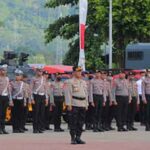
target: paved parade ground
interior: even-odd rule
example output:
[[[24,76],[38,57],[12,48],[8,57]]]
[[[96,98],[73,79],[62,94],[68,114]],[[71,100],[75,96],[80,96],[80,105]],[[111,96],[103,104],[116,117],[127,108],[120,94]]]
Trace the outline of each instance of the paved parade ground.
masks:
[[[139,128],[139,131],[135,132],[129,132],[121,133],[116,131],[112,131],[101,133],[94,133],[90,131],[87,131],[83,133],[82,139],[83,139],[88,143],[85,145],[70,145],[70,137],[67,129],[64,131],[66,132],[58,133],[51,131],[47,131],[43,134],[33,134],[32,131],[32,127],[29,125],[26,127],[30,130],[24,134],[13,134],[11,132],[11,128],[12,127],[8,126],[6,128],[11,134],[7,135],[0,135],[0,150],[150,150],[150,132],[146,132],[144,131],[144,127],[139,126],[139,124],[135,124],[137,125],[135,126]],[[67,128],[66,125],[63,125],[63,128]]]

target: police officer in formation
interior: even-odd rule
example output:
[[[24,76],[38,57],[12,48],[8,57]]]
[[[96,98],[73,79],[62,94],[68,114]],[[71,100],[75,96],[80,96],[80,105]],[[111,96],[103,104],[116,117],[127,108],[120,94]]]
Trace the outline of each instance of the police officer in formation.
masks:
[[[144,80],[143,78],[142,87],[142,96],[143,102],[146,106],[146,119],[145,117],[146,121],[145,119],[146,130],[145,128],[146,131],[150,131],[150,71],[148,68],[147,72],[147,76],[146,76]]]
[[[129,72],[129,77],[128,75],[129,81],[129,85],[131,97],[131,100],[129,104],[128,105],[128,110],[127,125],[127,129],[131,131],[133,131],[131,130],[135,131],[138,129],[134,127],[134,121],[136,113],[137,107],[138,106],[140,102],[139,101],[138,89],[137,84],[135,78],[135,74],[133,72]]]
[[[9,79],[7,76],[7,66],[5,65],[1,66],[0,67],[0,134],[8,134],[8,133],[5,129],[5,122],[6,110],[9,103],[9,101],[11,105],[12,103],[10,88]]]
[[[90,85],[89,101],[90,101],[94,108],[93,121],[93,132],[98,132],[98,131],[102,132],[103,131],[102,126],[102,116],[103,106],[105,106],[106,100],[106,94],[104,86],[104,81],[103,81],[101,72],[97,70],[95,74],[95,78],[91,80]]]
[[[31,97],[33,106],[33,133],[43,133],[43,132],[45,129],[45,121],[44,123],[45,117],[45,106],[49,105],[48,104],[48,96],[47,92],[48,86],[47,88],[46,80],[43,76],[43,72],[42,68],[37,68],[36,71],[36,76],[32,79],[31,83],[31,87],[32,95]]]
[[[11,82],[11,88],[12,104],[13,102],[12,109],[12,119],[13,133],[22,133],[25,131],[23,130],[24,124],[24,117],[23,119],[24,113],[24,107],[28,106],[27,105],[27,89],[25,83],[21,80],[23,80],[23,72],[20,70],[16,70],[15,73],[15,80]]]
[[[113,98],[117,105],[117,110],[116,108],[117,114],[117,123],[118,131],[127,131],[127,128],[125,128],[126,123],[127,119],[128,105],[130,102],[131,104],[131,96],[129,86],[129,82],[126,78],[126,75],[124,71],[121,71],[119,75],[119,78],[114,80],[113,87]]]
[[[65,131],[61,128],[61,119],[63,107],[64,101],[64,84],[61,80],[61,76],[62,75],[58,74],[57,73],[56,78],[54,82],[52,82],[51,86],[52,94],[54,101],[54,131],[57,132],[61,132]]]
[[[113,79],[109,72],[96,70],[94,74],[87,74],[83,76],[81,67],[73,67],[73,72],[69,79],[64,82],[62,82],[60,74],[56,74],[56,77],[54,81],[50,81],[49,74],[47,71],[43,72],[43,68],[39,67],[36,70],[36,75],[29,81],[27,75],[24,75],[22,71],[18,69],[14,72],[15,76],[15,80],[10,82],[7,76],[7,66],[5,65],[0,66],[0,134],[9,134],[5,129],[5,122],[6,110],[9,104],[12,111],[12,119],[13,133],[22,133],[28,130],[25,128],[28,112],[28,105],[32,104],[33,112],[33,133],[43,133],[44,129],[49,130],[51,110],[53,111],[54,127],[54,132],[60,132],[64,131],[61,127],[61,119],[64,102],[69,112],[69,124],[71,139],[71,144],[84,144],[85,142],[81,140],[81,137],[86,116],[86,124],[88,129],[91,129],[95,132],[114,130],[111,125],[112,123],[112,119],[115,118],[119,132],[124,131],[135,131],[138,129],[134,127],[134,120],[138,106],[140,106],[140,118],[141,124],[146,126],[145,130],[150,132],[150,70],[147,70],[146,77],[144,71],[140,72],[141,78],[137,81],[133,72],[129,72],[127,79],[126,76],[126,72],[121,71],[118,79]]]

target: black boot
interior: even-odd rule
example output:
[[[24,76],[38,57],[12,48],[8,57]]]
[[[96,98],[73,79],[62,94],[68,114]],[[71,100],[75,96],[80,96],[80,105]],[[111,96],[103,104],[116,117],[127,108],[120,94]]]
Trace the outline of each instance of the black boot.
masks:
[[[2,130],[3,134],[10,134],[4,129]]]
[[[3,134],[3,132],[0,128],[0,134]]]
[[[76,139],[74,134],[71,134],[71,144],[77,144]]]
[[[93,132],[99,132],[98,129],[97,125],[95,123],[93,126]]]
[[[145,131],[150,131],[150,127],[149,124],[146,124],[146,128]]]
[[[86,144],[86,142],[81,140],[79,136],[77,136],[76,139],[77,144]]]

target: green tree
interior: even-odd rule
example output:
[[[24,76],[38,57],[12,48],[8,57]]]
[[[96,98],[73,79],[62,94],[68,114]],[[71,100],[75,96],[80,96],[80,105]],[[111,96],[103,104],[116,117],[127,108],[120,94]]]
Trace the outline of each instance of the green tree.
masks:
[[[123,67],[124,63],[124,51],[127,44],[134,41],[145,42],[150,42],[150,0],[113,0],[113,46],[114,44],[113,51],[113,57],[114,63],[118,64],[118,66]],[[87,21],[86,38],[85,48],[86,54],[86,65],[88,69],[97,69],[105,67],[102,57],[102,51],[100,47],[103,43],[108,43],[109,23],[109,0],[88,0],[89,4]],[[67,17],[57,19],[53,24],[50,24],[48,28],[45,32],[46,43],[48,43],[58,36],[60,36],[65,39],[70,40],[69,48],[70,48],[64,60],[64,64],[77,64],[78,60],[79,52],[79,24],[78,22],[79,18],[78,14],[71,15],[70,17],[69,13]],[[58,7],[62,5],[71,5],[73,9],[78,9],[78,0],[50,0],[46,3],[46,7],[53,8]]]

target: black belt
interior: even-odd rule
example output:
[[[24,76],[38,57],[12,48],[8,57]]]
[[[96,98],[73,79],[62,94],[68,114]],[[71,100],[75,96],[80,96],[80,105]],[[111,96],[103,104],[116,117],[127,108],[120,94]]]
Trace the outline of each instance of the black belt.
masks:
[[[80,97],[72,96],[73,99],[82,100],[86,100],[86,98],[84,97]]]

